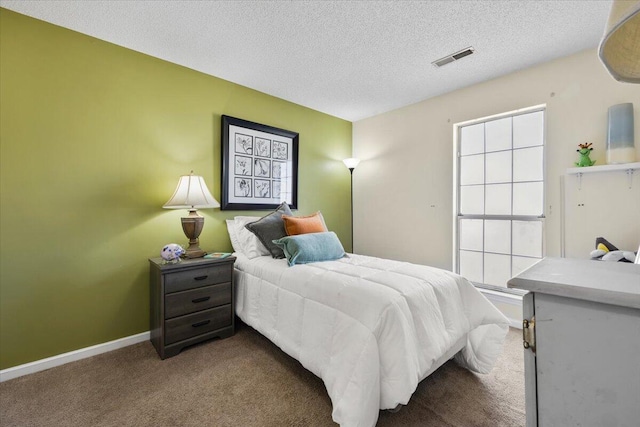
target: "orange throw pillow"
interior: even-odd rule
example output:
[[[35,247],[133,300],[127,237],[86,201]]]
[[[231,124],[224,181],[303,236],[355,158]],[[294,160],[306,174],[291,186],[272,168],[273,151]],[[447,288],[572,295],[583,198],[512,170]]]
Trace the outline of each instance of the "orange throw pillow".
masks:
[[[317,211],[315,214],[302,217],[297,217],[285,215],[281,215],[284,222],[285,230],[288,236],[295,235],[313,233],[324,232],[328,231],[321,213]]]

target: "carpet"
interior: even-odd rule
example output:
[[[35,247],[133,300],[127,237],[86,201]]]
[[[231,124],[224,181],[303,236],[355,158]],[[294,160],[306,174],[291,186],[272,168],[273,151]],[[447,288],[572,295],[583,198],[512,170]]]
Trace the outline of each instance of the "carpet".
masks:
[[[26,376],[0,383],[0,425],[4,427],[17,426],[222,426],[332,426],[331,403],[322,381],[250,327],[238,321],[236,335],[223,340],[213,340],[185,349],[178,356],[162,361],[149,341]],[[490,427],[516,427],[525,425],[523,353],[520,330],[510,329],[503,352],[493,371],[487,375],[475,374],[450,361],[420,383],[409,404],[396,413],[381,410],[377,426]]]

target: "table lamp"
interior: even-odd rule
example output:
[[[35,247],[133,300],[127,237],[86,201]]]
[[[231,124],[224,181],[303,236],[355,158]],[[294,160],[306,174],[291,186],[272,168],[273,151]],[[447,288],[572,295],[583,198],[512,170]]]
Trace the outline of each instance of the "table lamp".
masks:
[[[205,183],[204,179],[200,176],[195,176],[192,170],[190,174],[181,176],[173,196],[163,206],[163,208],[170,209],[189,209],[189,216],[181,218],[183,231],[189,240],[189,246],[186,250],[185,255],[186,258],[198,258],[202,257],[206,254],[199,246],[199,237],[204,225],[204,218],[197,213],[197,209],[221,207],[220,205],[211,194]]]

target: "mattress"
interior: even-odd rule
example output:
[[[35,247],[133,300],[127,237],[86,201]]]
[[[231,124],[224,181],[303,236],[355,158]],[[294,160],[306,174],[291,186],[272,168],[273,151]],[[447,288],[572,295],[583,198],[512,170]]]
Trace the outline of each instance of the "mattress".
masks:
[[[236,313],[243,321],[257,330],[323,380],[333,405],[332,420],[344,426],[374,426],[380,409],[390,409],[407,404],[418,383],[454,353],[457,362],[474,372],[486,373],[491,370],[502,349],[509,322],[470,282],[460,276],[444,270],[426,266],[352,254],[337,260],[288,267],[286,260],[262,256],[250,259],[238,252],[235,266]]]

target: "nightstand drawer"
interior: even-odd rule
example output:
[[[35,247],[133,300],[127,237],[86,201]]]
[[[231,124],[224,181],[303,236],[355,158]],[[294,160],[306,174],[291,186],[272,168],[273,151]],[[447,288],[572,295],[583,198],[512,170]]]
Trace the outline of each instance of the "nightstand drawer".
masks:
[[[165,344],[168,345],[195,336],[223,328],[232,324],[232,313],[231,304],[223,306],[168,320],[165,323]]]
[[[231,282],[218,284],[165,295],[165,319],[168,319],[190,313],[211,308],[230,303],[232,298],[231,291]]]
[[[165,287],[166,293],[170,293],[214,284],[227,282],[231,282],[233,265],[227,262],[226,264],[214,265],[208,267],[193,269],[172,273],[165,274]]]

